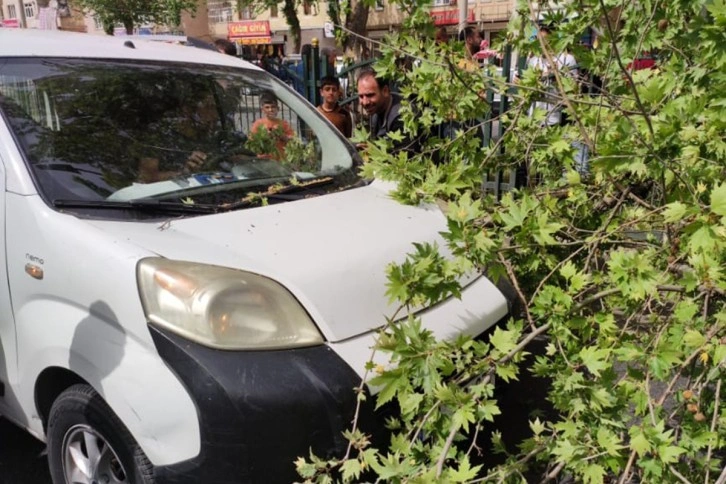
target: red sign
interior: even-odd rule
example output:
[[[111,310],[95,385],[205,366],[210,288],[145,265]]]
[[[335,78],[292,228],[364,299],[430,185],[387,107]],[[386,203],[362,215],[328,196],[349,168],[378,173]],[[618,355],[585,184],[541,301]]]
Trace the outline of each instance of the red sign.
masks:
[[[432,16],[434,21],[434,25],[453,25],[459,23],[459,9],[447,9],[445,10],[439,10],[430,12],[431,16]],[[469,9],[466,20],[468,22],[475,22],[475,17],[473,9]]]
[[[228,39],[239,39],[252,38],[267,37],[271,36],[269,21],[238,21],[236,22],[228,22]]]
[[[3,19],[2,21],[2,25],[3,27],[12,28],[18,28],[20,27],[18,19]]]

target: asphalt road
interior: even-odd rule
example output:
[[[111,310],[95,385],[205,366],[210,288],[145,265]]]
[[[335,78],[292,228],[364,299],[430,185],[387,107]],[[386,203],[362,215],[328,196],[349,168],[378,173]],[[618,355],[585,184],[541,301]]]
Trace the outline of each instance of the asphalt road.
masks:
[[[51,480],[48,471],[46,456],[44,452],[45,445],[19,428],[0,417],[0,484],[50,484]]]

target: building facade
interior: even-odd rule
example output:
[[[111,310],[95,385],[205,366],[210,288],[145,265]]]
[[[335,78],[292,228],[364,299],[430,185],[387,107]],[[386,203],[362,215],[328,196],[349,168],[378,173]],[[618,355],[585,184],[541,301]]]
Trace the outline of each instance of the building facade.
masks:
[[[514,12],[515,0],[468,0],[468,10],[467,22],[469,26],[474,26],[483,33],[482,38],[494,42],[506,29],[507,24]],[[380,41],[385,35],[398,29],[404,17],[404,13],[399,7],[382,0],[377,0],[375,7],[371,9],[368,21],[368,33],[373,42],[375,51],[375,43]],[[459,6],[456,2],[461,0],[432,0],[431,13],[435,26],[444,26],[450,35],[454,36],[458,33],[459,15]]]
[[[200,0],[198,9],[194,17],[186,13],[182,19],[182,29],[186,35],[209,41],[219,38],[228,38],[238,44],[238,49],[249,59],[260,53],[270,56],[288,56],[296,54],[292,37],[282,11],[282,4],[264,11],[256,11],[250,8],[237,10],[238,1],[226,0]],[[456,1],[468,1],[468,24],[477,27],[491,44],[505,31],[507,23],[514,11],[514,0],[432,0],[431,14],[436,25],[446,27],[450,34],[456,35],[459,21],[459,7]],[[301,3],[298,9],[298,16],[301,27],[301,45],[310,44],[313,38],[317,38],[321,49],[337,50],[337,54],[343,54],[337,48],[333,32],[333,26],[327,14],[328,2],[309,0]],[[385,0],[377,0],[375,6],[370,9],[367,27],[373,52],[385,35],[398,29],[404,18],[404,11]],[[39,5],[47,4],[49,0],[0,0],[0,19],[4,27],[39,28],[38,14]],[[66,14],[58,16],[58,27],[67,30],[104,34],[103,26],[93,15],[84,15],[80,10],[73,8],[73,0],[50,0],[51,4],[69,3]],[[152,26],[139,26],[139,33],[168,33],[168,29],[162,29]],[[117,34],[126,33],[121,29],[117,29]]]
[[[3,0],[0,4],[0,16],[2,20],[2,26],[6,28],[36,28],[38,23],[37,15],[38,9],[38,5],[34,0],[30,1],[24,0]]]
[[[226,0],[207,0],[210,34],[216,38],[228,38],[236,42],[248,58],[251,51],[262,52],[266,55],[279,56],[288,56],[294,53],[294,43],[280,5],[265,11],[257,11],[249,8],[238,11],[236,6],[237,2]],[[297,13],[301,28],[301,45],[310,44],[313,38],[318,38],[320,47],[334,49],[336,46],[331,24],[327,12],[327,2],[303,1],[299,7]]]

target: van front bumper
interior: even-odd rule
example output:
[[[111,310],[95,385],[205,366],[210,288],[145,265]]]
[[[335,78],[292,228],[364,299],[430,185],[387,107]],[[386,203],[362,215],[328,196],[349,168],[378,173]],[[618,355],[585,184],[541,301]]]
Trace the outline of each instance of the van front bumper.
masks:
[[[159,354],[181,381],[196,404],[201,434],[201,450],[197,457],[176,464],[154,468],[158,484],[266,482],[288,483],[301,480],[295,471],[294,460],[298,457],[308,457],[311,451],[321,458],[344,455],[348,443],[341,433],[350,428],[356,405],[356,389],[362,380],[335,352],[325,345],[291,350],[263,351],[222,351],[201,346],[165,330],[150,325],[150,330]],[[367,399],[360,416],[360,428],[379,438],[383,436],[382,415],[375,415],[371,409],[373,399]]]

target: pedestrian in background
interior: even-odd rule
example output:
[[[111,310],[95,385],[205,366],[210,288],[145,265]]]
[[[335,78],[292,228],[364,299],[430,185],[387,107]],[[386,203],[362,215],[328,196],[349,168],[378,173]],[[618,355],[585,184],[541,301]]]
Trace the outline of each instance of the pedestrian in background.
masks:
[[[228,55],[237,56],[237,49],[236,45],[232,42],[226,39],[218,39],[214,41],[215,48],[220,52]]]
[[[322,102],[317,108],[320,113],[324,116],[347,138],[352,137],[353,123],[350,111],[339,105],[341,95],[340,82],[338,78],[331,75],[321,78],[320,94]]]
[[[475,56],[480,49],[481,39],[479,32],[476,28],[470,26],[463,29],[459,34],[459,41],[464,42],[466,54],[465,58],[460,60],[458,64],[459,68],[472,72],[478,70],[480,66],[478,62],[475,58]]]
[[[58,26],[57,22],[58,14],[57,2],[54,0],[37,0],[38,12],[36,16],[38,23],[38,28],[45,30],[57,30]]]
[[[553,63],[544,55],[534,56],[527,61],[527,68],[537,70],[543,82],[546,92],[542,99],[534,103],[529,110],[530,117],[536,108],[546,111],[545,126],[564,125],[563,106],[559,99],[555,71],[577,80],[579,73],[577,63],[573,55],[567,52],[561,52],[551,56]],[[541,38],[543,45],[550,46],[547,40],[553,29],[553,24],[546,22],[540,22],[537,35]]]
[[[543,82],[546,91],[541,100],[536,101],[528,110],[531,117],[536,109],[545,111],[544,126],[555,126],[567,124],[567,114],[564,110],[563,102],[561,101],[556,76],[560,73],[565,76],[579,81],[579,70],[576,60],[573,55],[568,52],[561,52],[550,56],[552,63],[545,54],[531,57],[527,63],[527,68],[537,70]],[[574,140],[571,145],[575,148],[574,159],[574,169],[584,176],[589,176],[589,147],[580,140]],[[544,46],[549,47],[548,39],[555,26],[549,22],[543,21],[538,24],[537,35]]]
[[[435,34],[435,39],[434,39],[437,44],[445,44],[449,42],[449,35],[446,29],[446,27],[442,26],[437,29],[437,30]]]

